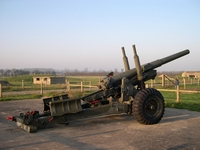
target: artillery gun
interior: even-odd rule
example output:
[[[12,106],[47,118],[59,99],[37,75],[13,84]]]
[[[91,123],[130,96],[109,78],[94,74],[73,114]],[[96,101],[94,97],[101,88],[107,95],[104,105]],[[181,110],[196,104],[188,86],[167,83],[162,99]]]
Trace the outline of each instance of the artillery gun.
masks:
[[[125,68],[125,72],[119,74],[114,76],[112,72],[99,81],[100,82],[98,86],[99,90],[93,93],[83,97],[74,99],[73,98],[69,98],[67,94],[59,96],[47,98],[43,99],[44,109],[43,113],[40,114],[39,111],[34,111],[22,113],[18,116],[11,116],[6,119],[17,122],[17,125],[26,131],[31,133],[36,132],[38,128],[43,128],[47,126],[52,123],[67,123],[72,120],[86,118],[98,115],[118,113],[122,113],[133,114],[134,118],[140,123],[149,125],[158,123],[162,118],[164,114],[165,108],[164,98],[161,93],[157,90],[153,88],[145,88],[145,81],[156,78],[157,73],[154,69],[162,65],[179,58],[185,55],[189,54],[190,50],[185,50],[161,59],[159,59],[143,65],[140,65],[139,58],[136,51],[135,45],[133,45],[134,58],[135,64],[135,69],[130,69],[128,61],[123,46],[122,49],[123,59]]]

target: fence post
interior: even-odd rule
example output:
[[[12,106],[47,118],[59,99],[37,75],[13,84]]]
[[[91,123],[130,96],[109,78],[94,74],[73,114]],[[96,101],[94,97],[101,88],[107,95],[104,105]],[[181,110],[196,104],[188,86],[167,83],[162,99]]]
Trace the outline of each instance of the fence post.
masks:
[[[162,87],[165,87],[165,76],[166,75],[162,74]]]
[[[186,80],[187,79],[183,78],[184,86],[184,91],[186,88]]]
[[[70,83],[71,82],[67,81],[67,91],[70,91]]]
[[[89,89],[91,92],[91,88],[92,84],[90,80],[89,83],[90,81],[89,85],[90,83],[90,89]]]
[[[68,91],[68,80],[67,79],[65,80],[66,86],[66,91]]]
[[[145,84],[145,88],[149,88],[149,84]]]
[[[2,98],[2,84],[0,82],[0,98]]]
[[[41,83],[41,95],[43,95],[43,83]]]
[[[83,82],[81,80],[81,92],[83,92]]]
[[[24,89],[24,80],[22,80],[22,89]]]
[[[177,98],[176,102],[180,102],[180,98],[179,85],[177,85],[176,88],[177,92],[176,90]]]

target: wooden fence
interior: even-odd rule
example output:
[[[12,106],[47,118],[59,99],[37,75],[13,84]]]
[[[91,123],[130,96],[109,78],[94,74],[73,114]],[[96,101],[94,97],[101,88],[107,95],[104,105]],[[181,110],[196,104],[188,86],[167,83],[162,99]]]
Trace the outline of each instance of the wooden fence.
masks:
[[[186,89],[186,85],[191,85],[195,84],[200,85],[200,78],[188,77],[184,77],[180,78],[179,76],[179,80],[180,84],[184,85],[184,89]],[[175,78],[172,78],[164,74],[163,74],[160,76],[159,77],[163,78],[161,79],[162,85],[164,88],[167,83],[168,80],[168,84],[175,84]],[[155,84],[155,80],[151,80],[151,88],[153,85],[154,82]]]
[[[180,102],[180,93],[200,93],[200,91],[196,91],[186,90],[180,90],[179,85],[178,85],[175,90],[163,89],[156,89],[159,91],[174,92],[176,92],[176,102]]]
[[[77,82],[73,82],[67,81],[67,91],[70,91],[71,89],[71,87],[80,87],[80,91],[83,92],[84,90],[84,88],[89,88],[90,91],[91,89],[92,88],[97,88],[97,86],[93,86],[91,83],[91,81],[85,81]]]
[[[75,82],[69,82],[68,80],[67,85],[67,91],[70,91],[71,89],[71,87],[80,87],[80,91],[82,92],[84,91],[84,87],[89,88],[90,91],[92,87],[93,88],[97,87],[98,86],[93,86],[91,85],[91,81],[87,81]],[[177,84],[176,89],[172,90],[168,89],[156,89],[159,91],[174,92],[176,93],[176,102],[180,102],[180,93],[200,93],[200,91],[183,90],[180,90],[179,84],[178,86]],[[153,82],[152,80],[151,85],[153,88]],[[148,84],[145,86],[148,87]],[[86,84],[87,83],[89,84]]]
[[[67,83],[66,85],[67,91],[72,91],[70,90],[75,89],[73,87],[80,89],[81,92],[85,91],[86,89],[90,91],[92,88],[96,88],[97,90],[97,86],[92,85],[91,81],[87,81],[73,82],[68,81],[65,83]],[[180,90],[179,85],[178,85],[176,89],[172,90],[168,89],[158,89],[159,91],[176,92],[176,97],[177,97],[176,101],[179,102],[180,102],[180,93],[200,93],[200,91],[197,91],[185,90],[186,83],[184,78],[183,80],[184,88],[184,90]],[[155,80],[151,80],[150,85],[151,89],[152,88],[156,86],[160,84],[158,83],[156,83]],[[0,98],[3,97],[2,90],[2,86],[0,83]],[[43,94],[43,84],[41,84],[41,88],[40,92],[42,96]],[[195,84],[194,79],[190,79],[192,80],[188,83],[191,84]],[[22,89],[24,89],[24,82],[22,79]],[[198,79],[196,83],[199,85],[199,81]],[[149,86],[149,84],[146,84],[147,89]],[[163,83],[162,84],[163,86]]]

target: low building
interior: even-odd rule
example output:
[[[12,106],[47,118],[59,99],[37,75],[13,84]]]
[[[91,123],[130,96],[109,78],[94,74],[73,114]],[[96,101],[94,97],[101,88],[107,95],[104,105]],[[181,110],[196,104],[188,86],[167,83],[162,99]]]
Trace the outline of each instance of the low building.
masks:
[[[3,86],[10,86],[11,85],[8,81],[2,80],[0,80],[0,84]]]
[[[200,71],[186,71],[182,73],[182,77],[189,77],[200,78]]]
[[[41,83],[49,85],[52,84],[65,84],[65,79],[66,81],[65,77],[60,77],[46,76],[47,77],[43,76],[45,77],[33,77],[33,84],[41,84]]]

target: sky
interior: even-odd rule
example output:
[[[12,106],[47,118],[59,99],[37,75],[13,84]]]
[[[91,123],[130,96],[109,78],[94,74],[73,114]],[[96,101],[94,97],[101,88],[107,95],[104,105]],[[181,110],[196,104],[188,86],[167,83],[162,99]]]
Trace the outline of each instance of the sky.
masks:
[[[124,68],[122,57],[121,47],[125,48],[131,69],[135,67],[133,57],[132,45],[135,44],[138,56],[139,56],[141,65],[170,55],[186,49],[190,49],[190,54],[157,68],[158,71],[200,71],[200,1],[198,0],[131,0],[41,0],[0,0],[0,69],[14,69],[35,68],[52,68],[56,70],[74,69],[94,71],[104,70],[109,71],[117,69],[119,71]]]

